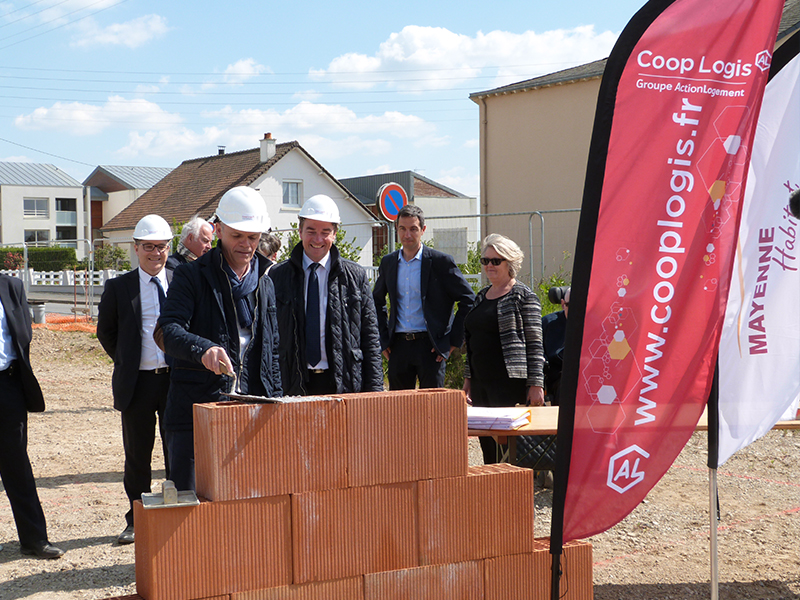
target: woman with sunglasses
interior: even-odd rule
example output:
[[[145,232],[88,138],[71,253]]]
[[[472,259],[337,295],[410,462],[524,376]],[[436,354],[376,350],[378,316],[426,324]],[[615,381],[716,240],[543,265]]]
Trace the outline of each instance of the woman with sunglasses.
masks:
[[[480,291],[472,308],[465,321],[465,338],[467,349],[464,389],[469,402],[477,406],[513,406],[520,404],[544,406],[543,377],[544,358],[541,323],[541,304],[535,293],[527,286],[517,281],[515,277],[522,264],[524,254],[515,242],[499,234],[491,234],[483,241],[481,262],[485,274],[491,285]],[[480,437],[485,465],[497,462],[498,444],[490,437]]]

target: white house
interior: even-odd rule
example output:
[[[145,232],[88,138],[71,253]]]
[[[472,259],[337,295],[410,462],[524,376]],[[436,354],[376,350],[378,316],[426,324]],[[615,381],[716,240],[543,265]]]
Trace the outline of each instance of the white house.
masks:
[[[243,185],[256,189],[263,197],[271,219],[273,231],[282,232],[290,230],[292,223],[298,223],[298,214],[305,199],[317,194],[327,194],[337,203],[348,240],[355,237],[355,243],[362,248],[360,263],[366,266],[372,264],[372,226],[376,221],[374,215],[364,206],[296,141],[279,144],[267,133],[258,148],[228,154],[221,150],[219,154],[185,161],[101,228],[107,242],[132,249],[132,232],[138,220],[146,214],[159,214],[172,224],[184,223],[196,215],[208,220],[212,217],[223,193],[233,187]],[[131,251],[133,265],[136,255]]]
[[[0,162],[0,244],[7,246],[35,245],[40,246],[61,245],[74,247],[79,259],[84,258],[90,236],[89,225],[89,206],[84,197],[82,184],[53,165],[49,164],[18,162]]]

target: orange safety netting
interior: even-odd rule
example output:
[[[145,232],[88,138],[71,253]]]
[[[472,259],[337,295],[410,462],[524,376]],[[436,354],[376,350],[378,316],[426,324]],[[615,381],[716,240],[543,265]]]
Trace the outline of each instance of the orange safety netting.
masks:
[[[45,328],[49,330],[60,331],[79,331],[92,333],[96,333],[96,324],[87,315],[68,315],[53,313],[47,313],[45,316],[45,323],[41,324],[33,324],[32,328]]]

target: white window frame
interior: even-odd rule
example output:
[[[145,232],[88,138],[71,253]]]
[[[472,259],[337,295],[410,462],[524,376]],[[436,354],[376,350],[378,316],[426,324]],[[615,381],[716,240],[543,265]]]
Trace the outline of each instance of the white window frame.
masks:
[[[283,180],[282,185],[283,192],[282,197],[282,205],[285,207],[299,208],[301,200],[303,197],[303,184],[302,180]],[[292,201],[290,197],[288,202],[287,199],[287,192],[294,187],[296,190],[296,201]]]
[[[25,197],[23,200],[23,212],[24,218],[35,219],[45,219],[49,218],[49,198],[45,198]],[[34,205],[32,210],[25,206],[29,202],[33,202]],[[44,211],[42,211],[41,205],[44,204]]]

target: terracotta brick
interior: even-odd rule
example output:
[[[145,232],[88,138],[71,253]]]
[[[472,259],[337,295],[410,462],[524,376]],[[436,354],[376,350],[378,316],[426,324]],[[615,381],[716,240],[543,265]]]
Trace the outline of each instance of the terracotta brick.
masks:
[[[462,563],[430,566],[364,575],[365,600],[479,600],[484,598],[483,565],[482,560]]]
[[[461,390],[430,389],[352,394],[342,395],[347,405],[348,474],[350,487],[354,487],[466,475],[468,463],[466,407],[465,396]]]
[[[364,600],[364,587],[363,578],[359,576],[351,578],[330,581],[314,582],[297,585],[283,586],[269,589],[247,592],[236,593],[231,595],[231,600]]]
[[[111,598],[103,599],[106,600],[146,600],[138,594],[133,594],[131,595],[119,596]],[[227,594],[223,595],[200,599],[197,600],[231,600],[231,596]]]
[[[137,592],[147,600],[190,600],[220,596],[236,592],[291,584],[292,578],[291,551],[291,505],[289,496],[272,497],[229,502],[204,502],[197,506],[153,509],[144,509],[140,501],[133,503],[136,528],[135,563]]]
[[[347,486],[345,403],[328,400],[278,404],[246,404],[235,402],[200,404],[194,406],[196,486],[199,495],[214,501],[254,498]]]
[[[467,476],[419,482],[420,565],[452,563],[533,551],[534,524],[533,471],[505,464],[471,467]]]
[[[488,559],[485,562],[485,600],[550,600],[550,573],[551,557],[547,548],[539,544],[532,553],[512,555]]]
[[[530,553],[493,558],[485,560],[485,580],[486,600],[551,600],[551,584],[552,556],[549,551],[549,538],[537,538],[534,542],[534,551]],[[560,600],[593,600],[592,551],[591,543],[586,541],[572,541],[564,545],[562,557],[562,575],[559,585]]]
[[[292,516],[294,584],[343,578],[366,573],[392,570],[418,566],[417,549],[416,483],[402,483],[386,485],[303,493],[292,496]]]

